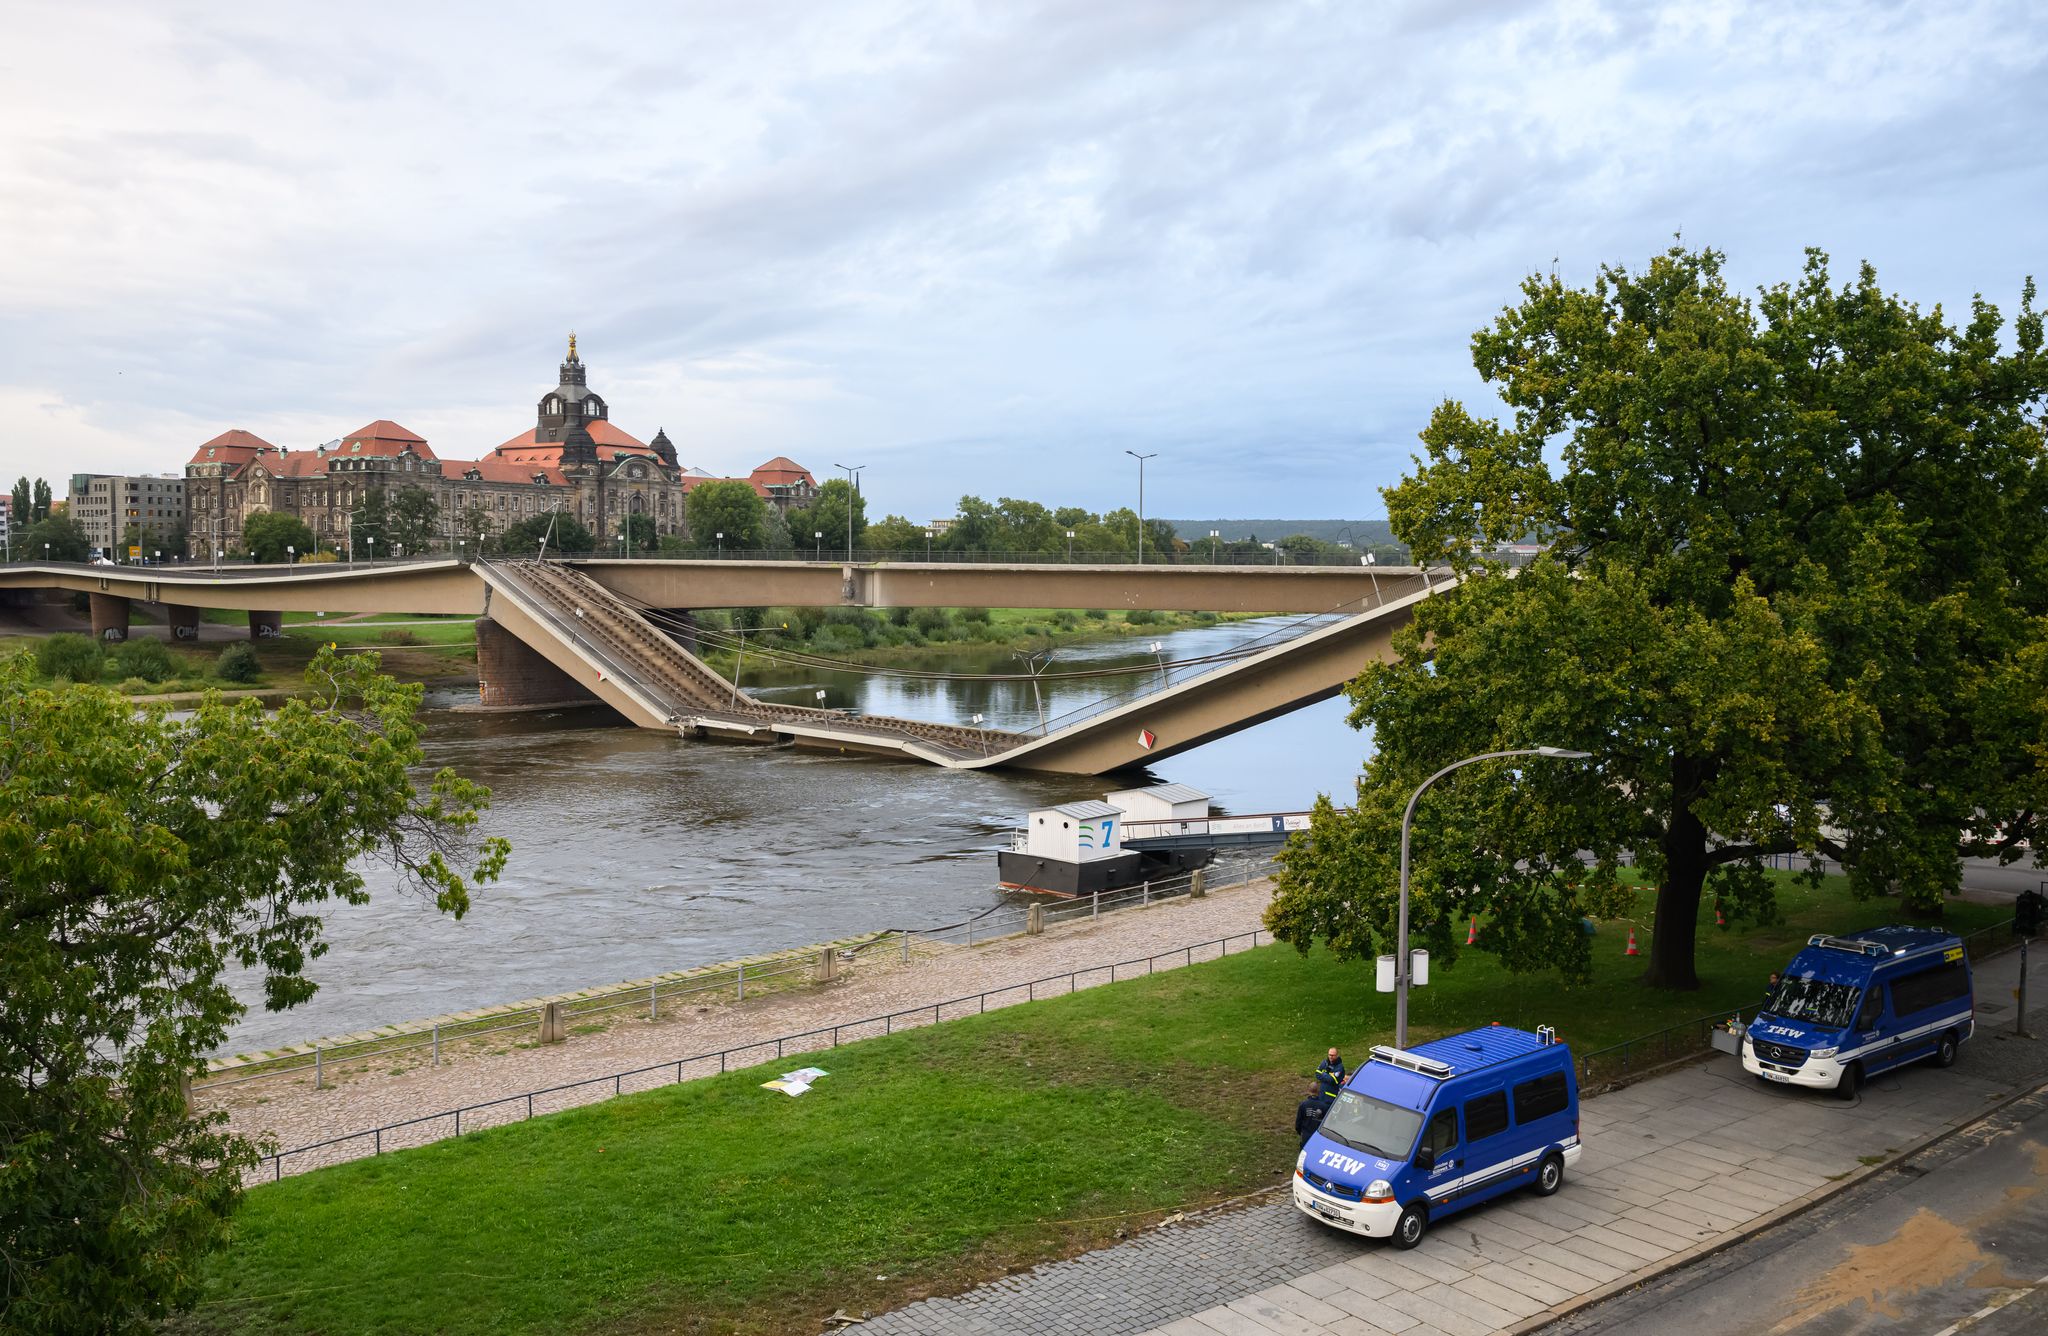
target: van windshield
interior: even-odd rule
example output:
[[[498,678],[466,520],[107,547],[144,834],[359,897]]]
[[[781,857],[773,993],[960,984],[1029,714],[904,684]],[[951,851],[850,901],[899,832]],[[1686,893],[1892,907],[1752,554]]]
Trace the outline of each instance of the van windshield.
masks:
[[[1406,1159],[1424,1121],[1421,1114],[1363,1094],[1353,1089],[1341,1091],[1320,1126],[1321,1134],[1348,1146],[1383,1158]]]
[[[1855,985],[1811,979],[1789,978],[1781,982],[1765,1009],[1766,1013],[1802,1021],[1819,1028],[1840,1029],[1847,1027],[1854,1016],[1861,989]]]

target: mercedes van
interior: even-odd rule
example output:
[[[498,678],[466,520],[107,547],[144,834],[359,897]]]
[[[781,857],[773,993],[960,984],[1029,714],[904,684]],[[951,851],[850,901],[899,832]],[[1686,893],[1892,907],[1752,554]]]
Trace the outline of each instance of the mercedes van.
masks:
[[[1291,1191],[1297,1209],[1329,1225],[1410,1248],[1419,1243],[1432,1221],[1521,1187],[1550,1196],[1580,1157],[1577,1087],[1569,1050],[1547,1026],[1533,1032],[1495,1025],[1404,1050],[1377,1046],[1351,1076],[1298,1158]]]
[[[1745,1069],[1763,1081],[1831,1090],[1843,1098],[1853,1098],[1867,1076],[1928,1057],[1939,1067],[1949,1067],[1973,1032],[1973,984],[1965,949],[1955,934],[1924,928],[1887,925],[1847,937],[1814,935],[1783,972],[1781,980],[1745,1033],[1741,1056]]]

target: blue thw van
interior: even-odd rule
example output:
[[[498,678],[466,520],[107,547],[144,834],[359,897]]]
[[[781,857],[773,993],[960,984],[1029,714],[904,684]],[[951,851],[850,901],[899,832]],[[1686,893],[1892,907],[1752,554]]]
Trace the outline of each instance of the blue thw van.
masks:
[[[1745,1033],[1741,1056],[1745,1069],[1764,1081],[1832,1090],[1843,1098],[1853,1098],[1866,1076],[1930,1056],[1938,1067],[1950,1067],[1975,1026],[1972,977],[1964,946],[1954,934],[1926,928],[1887,925],[1846,938],[1815,934],[1787,967],[1779,983]]]
[[[1547,1026],[1532,1032],[1495,1025],[1404,1050],[1377,1046],[1350,1078],[1298,1158],[1292,1189],[1297,1209],[1330,1225],[1411,1248],[1421,1240],[1431,1221],[1522,1186],[1550,1196],[1580,1157],[1577,1087],[1569,1050]]]

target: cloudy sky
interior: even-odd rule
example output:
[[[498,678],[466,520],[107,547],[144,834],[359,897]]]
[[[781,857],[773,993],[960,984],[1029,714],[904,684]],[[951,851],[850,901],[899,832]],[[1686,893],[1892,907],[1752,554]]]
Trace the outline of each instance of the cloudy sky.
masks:
[[[2009,308],[2026,273],[2048,274],[2048,23],[2037,3],[1422,3],[1147,0],[601,4],[14,2],[0,65],[0,475],[177,469],[200,441],[233,426],[306,447],[387,416],[423,434],[443,457],[472,457],[529,426],[572,327],[617,423],[645,439],[666,426],[686,462],[726,473],[785,452],[819,471],[864,462],[872,504],[926,520],[966,491],[1108,507],[1135,501],[1134,450],[1147,452],[1147,512],[1173,516],[1377,517],[1433,402],[1480,395],[1465,344],[1532,269],[1588,278],[1601,262],[1641,262],[1677,234],[1724,250],[1745,286],[1792,276],[1807,245],[1876,264],[1887,287],[1952,309],[1978,290]]]

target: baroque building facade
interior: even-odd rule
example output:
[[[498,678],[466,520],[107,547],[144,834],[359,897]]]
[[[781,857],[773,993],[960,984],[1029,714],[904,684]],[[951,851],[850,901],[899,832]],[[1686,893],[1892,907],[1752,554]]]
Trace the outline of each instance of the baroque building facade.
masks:
[[[425,439],[389,419],[379,419],[342,438],[309,450],[287,450],[237,428],[201,444],[184,469],[190,557],[201,558],[240,547],[243,524],[251,513],[291,513],[306,523],[323,547],[346,551],[352,520],[373,490],[382,490],[387,502],[408,487],[422,488],[436,503],[440,529],[450,534],[468,531],[467,517],[480,510],[493,534],[531,516],[559,512],[577,517],[603,543],[610,543],[633,515],[649,518],[657,535],[688,536],[686,498],[697,485],[725,480],[701,469],[683,467],[664,430],[645,443],[612,424],[608,403],[590,388],[572,333],[556,386],[537,401],[535,426],[474,460],[440,459]],[[779,455],[744,478],[765,501],[783,511],[809,503],[818,486],[808,470]]]

